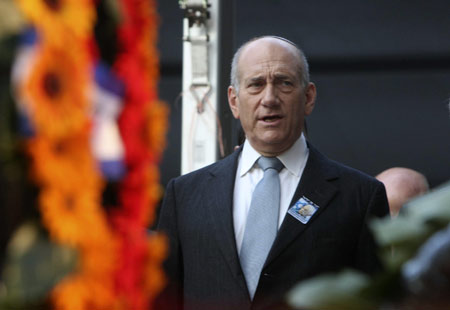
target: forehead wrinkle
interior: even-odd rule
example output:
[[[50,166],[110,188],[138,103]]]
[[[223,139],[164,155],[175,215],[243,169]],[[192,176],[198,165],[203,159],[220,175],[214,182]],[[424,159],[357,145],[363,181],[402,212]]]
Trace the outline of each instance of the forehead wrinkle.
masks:
[[[244,81],[251,81],[270,80],[268,81],[287,79],[298,80],[299,78],[295,71],[293,72],[288,71],[290,70],[282,70],[282,68],[278,68],[270,69],[269,67],[269,70],[261,69],[262,70],[257,69],[255,73],[251,72],[245,77],[244,76]]]
[[[288,74],[282,73],[275,73],[273,74],[274,78],[275,79],[281,79],[279,80],[287,79],[291,79],[297,76],[295,75]]]
[[[284,61],[280,60],[265,60],[267,61],[263,61],[250,65],[249,67],[246,71],[247,71],[246,75],[254,75],[259,74],[264,75],[268,72],[270,74],[275,74],[279,72],[285,72],[288,74],[296,74],[296,70],[291,67],[293,66],[291,66]]]

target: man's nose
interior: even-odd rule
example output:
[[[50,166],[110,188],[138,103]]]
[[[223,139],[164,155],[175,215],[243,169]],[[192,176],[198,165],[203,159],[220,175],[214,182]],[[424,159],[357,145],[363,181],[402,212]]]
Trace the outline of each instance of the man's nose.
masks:
[[[277,104],[278,102],[278,93],[276,87],[274,87],[274,85],[270,83],[268,83],[265,88],[264,91],[262,99],[262,104],[265,105],[270,105]]]

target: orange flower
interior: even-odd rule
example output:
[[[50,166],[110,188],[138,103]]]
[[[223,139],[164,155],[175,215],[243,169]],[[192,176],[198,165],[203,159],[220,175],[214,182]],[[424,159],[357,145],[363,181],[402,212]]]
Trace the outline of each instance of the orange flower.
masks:
[[[161,268],[162,261],[167,257],[168,250],[167,243],[167,236],[160,234],[154,234],[148,237],[148,249],[146,266],[145,275],[144,288],[150,300],[153,300],[166,284],[167,280]]]
[[[149,206],[146,207],[147,214],[144,215],[144,223],[147,225],[153,223],[155,218],[155,208],[157,204],[161,198],[163,193],[163,189],[159,182],[160,180],[160,175],[159,171],[158,166],[151,164],[150,163],[144,180],[147,187],[147,193],[149,200]]]
[[[85,132],[59,140],[52,140],[39,136],[35,137],[28,141],[27,145],[27,149],[32,158],[32,170],[34,178],[39,184],[43,185],[56,187],[66,191],[73,188],[84,189],[92,191],[96,190],[100,191],[103,185],[97,165],[90,152],[89,133],[87,130]]]
[[[37,56],[36,62],[29,76],[24,82],[20,89],[24,96],[24,100],[37,133],[52,138],[61,138],[73,134],[86,128],[89,124],[87,118],[88,108],[87,87],[90,80],[89,71],[90,69],[85,52],[81,48],[76,48],[75,42],[71,47],[65,50],[46,45],[41,47]]]
[[[51,295],[51,300],[52,298],[54,308],[60,310],[83,309],[90,292],[90,288],[85,285],[80,277],[81,276],[69,276],[64,279],[52,290]]]
[[[153,89],[157,88],[157,83],[159,75],[159,54],[157,49],[155,45],[150,43],[157,41],[158,29],[158,21],[159,23],[158,14],[156,10],[155,0],[151,1],[145,1],[143,5],[146,6],[146,10],[144,12],[148,19],[148,27],[146,27],[139,45],[139,49],[145,59],[144,62],[144,67],[146,70],[149,77],[150,83],[150,87]]]
[[[103,228],[103,232],[100,233],[103,237],[98,236],[92,240],[85,240],[86,242],[80,246],[80,267],[83,272],[100,279],[107,275],[111,275],[117,269],[117,261],[118,241],[111,232]]]
[[[146,79],[147,79],[149,84],[149,88],[153,90],[157,88],[157,83],[159,75],[159,54],[155,46],[151,46],[151,41],[156,40],[157,32],[156,33],[157,28],[156,25],[151,25],[144,29],[141,40],[137,43],[136,49],[137,49],[136,55],[140,57],[136,60],[139,64],[144,70]]]
[[[98,279],[86,273],[82,273],[70,276],[66,278],[54,288],[51,294],[51,299],[54,307],[52,308],[59,310],[90,309],[88,310],[118,310],[123,308],[119,306],[119,302],[114,294],[113,281],[107,277]]]
[[[99,204],[98,194],[97,191],[91,191],[87,189],[79,188],[75,188],[67,191],[52,187],[42,188],[39,198],[42,219],[49,232],[53,239],[59,242],[75,246],[88,242],[94,242],[100,245],[104,240],[108,229],[105,220],[105,215]]]
[[[79,39],[84,40],[88,38],[91,34],[96,15],[93,0],[16,0],[19,6],[25,14],[37,28],[38,31],[42,36],[45,41],[53,45],[67,48],[64,44],[69,42],[73,39]]]
[[[149,148],[158,161],[166,146],[166,135],[168,128],[168,118],[170,112],[168,106],[164,102],[160,101],[155,101],[148,105],[147,112],[147,119],[145,127],[145,135]]]

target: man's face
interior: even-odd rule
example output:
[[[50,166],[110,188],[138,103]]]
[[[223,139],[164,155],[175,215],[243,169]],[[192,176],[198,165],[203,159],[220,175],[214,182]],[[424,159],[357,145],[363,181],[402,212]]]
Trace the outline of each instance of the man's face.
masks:
[[[264,38],[250,43],[242,52],[238,63],[239,85],[239,94],[231,85],[228,90],[229,105],[235,118],[239,119],[247,138],[253,147],[261,154],[267,156],[277,156],[291,147],[301,134],[305,115],[309,115],[313,110],[316,92],[314,84],[310,84],[304,87],[299,75],[300,60],[294,48],[290,44],[274,38]]]

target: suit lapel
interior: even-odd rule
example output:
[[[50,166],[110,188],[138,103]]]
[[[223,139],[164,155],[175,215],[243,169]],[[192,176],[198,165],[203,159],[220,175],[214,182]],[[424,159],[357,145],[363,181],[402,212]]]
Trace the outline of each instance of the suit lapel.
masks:
[[[211,204],[207,206],[210,219],[214,224],[211,232],[215,237],[218,245],[232,273],[243,290],[248,291],[240,264],[235,239],[232,209],[234,186],[238,157],[242,147],[230,156],[219,162],[211,169],[205,190],[205,201]],[[329,181],[338,177],[337,172],[329,160],[309,145],[310,151],[308,161],[299,184],[291,202],[290,207],[299,199],[304,196],[319,206],[319,210],[314,215],[307,224],[303,224],[290,215],[286,215],[265,264],[266,267],[281,254],[283,250],[314,222],[327,207],[329,202],[337,192],[337,188]]]
[[[306,225],[302,223],[289,214],[286,214],[285,218],[281,226],[265,264],[266,266],[272,262],[282,251],[316,220],[327,207],[329,202],[337,192],[337,188],[329,181],[338,177],[337,172],[328,159],[321,154],[310,145],[309,157],[299,184],[291,202],[290,207],[294,205],[300,198],[304,196],[320,207]]]
[[[236,151],[230,156],[219,162],[210,172],[210,177],[207,181],[208,186],[205,191],[205,201],[212,203],[208,207],[210,219],[214,224],[212,232],[215,236],[222,253],[230,268],[232,273],[237,279],[242,289],[247,290],[245,279],[242,273],[237,250],[233,222],[233,216],[232,212],[234,185],[238,159],[239,154],[243,147]]]

